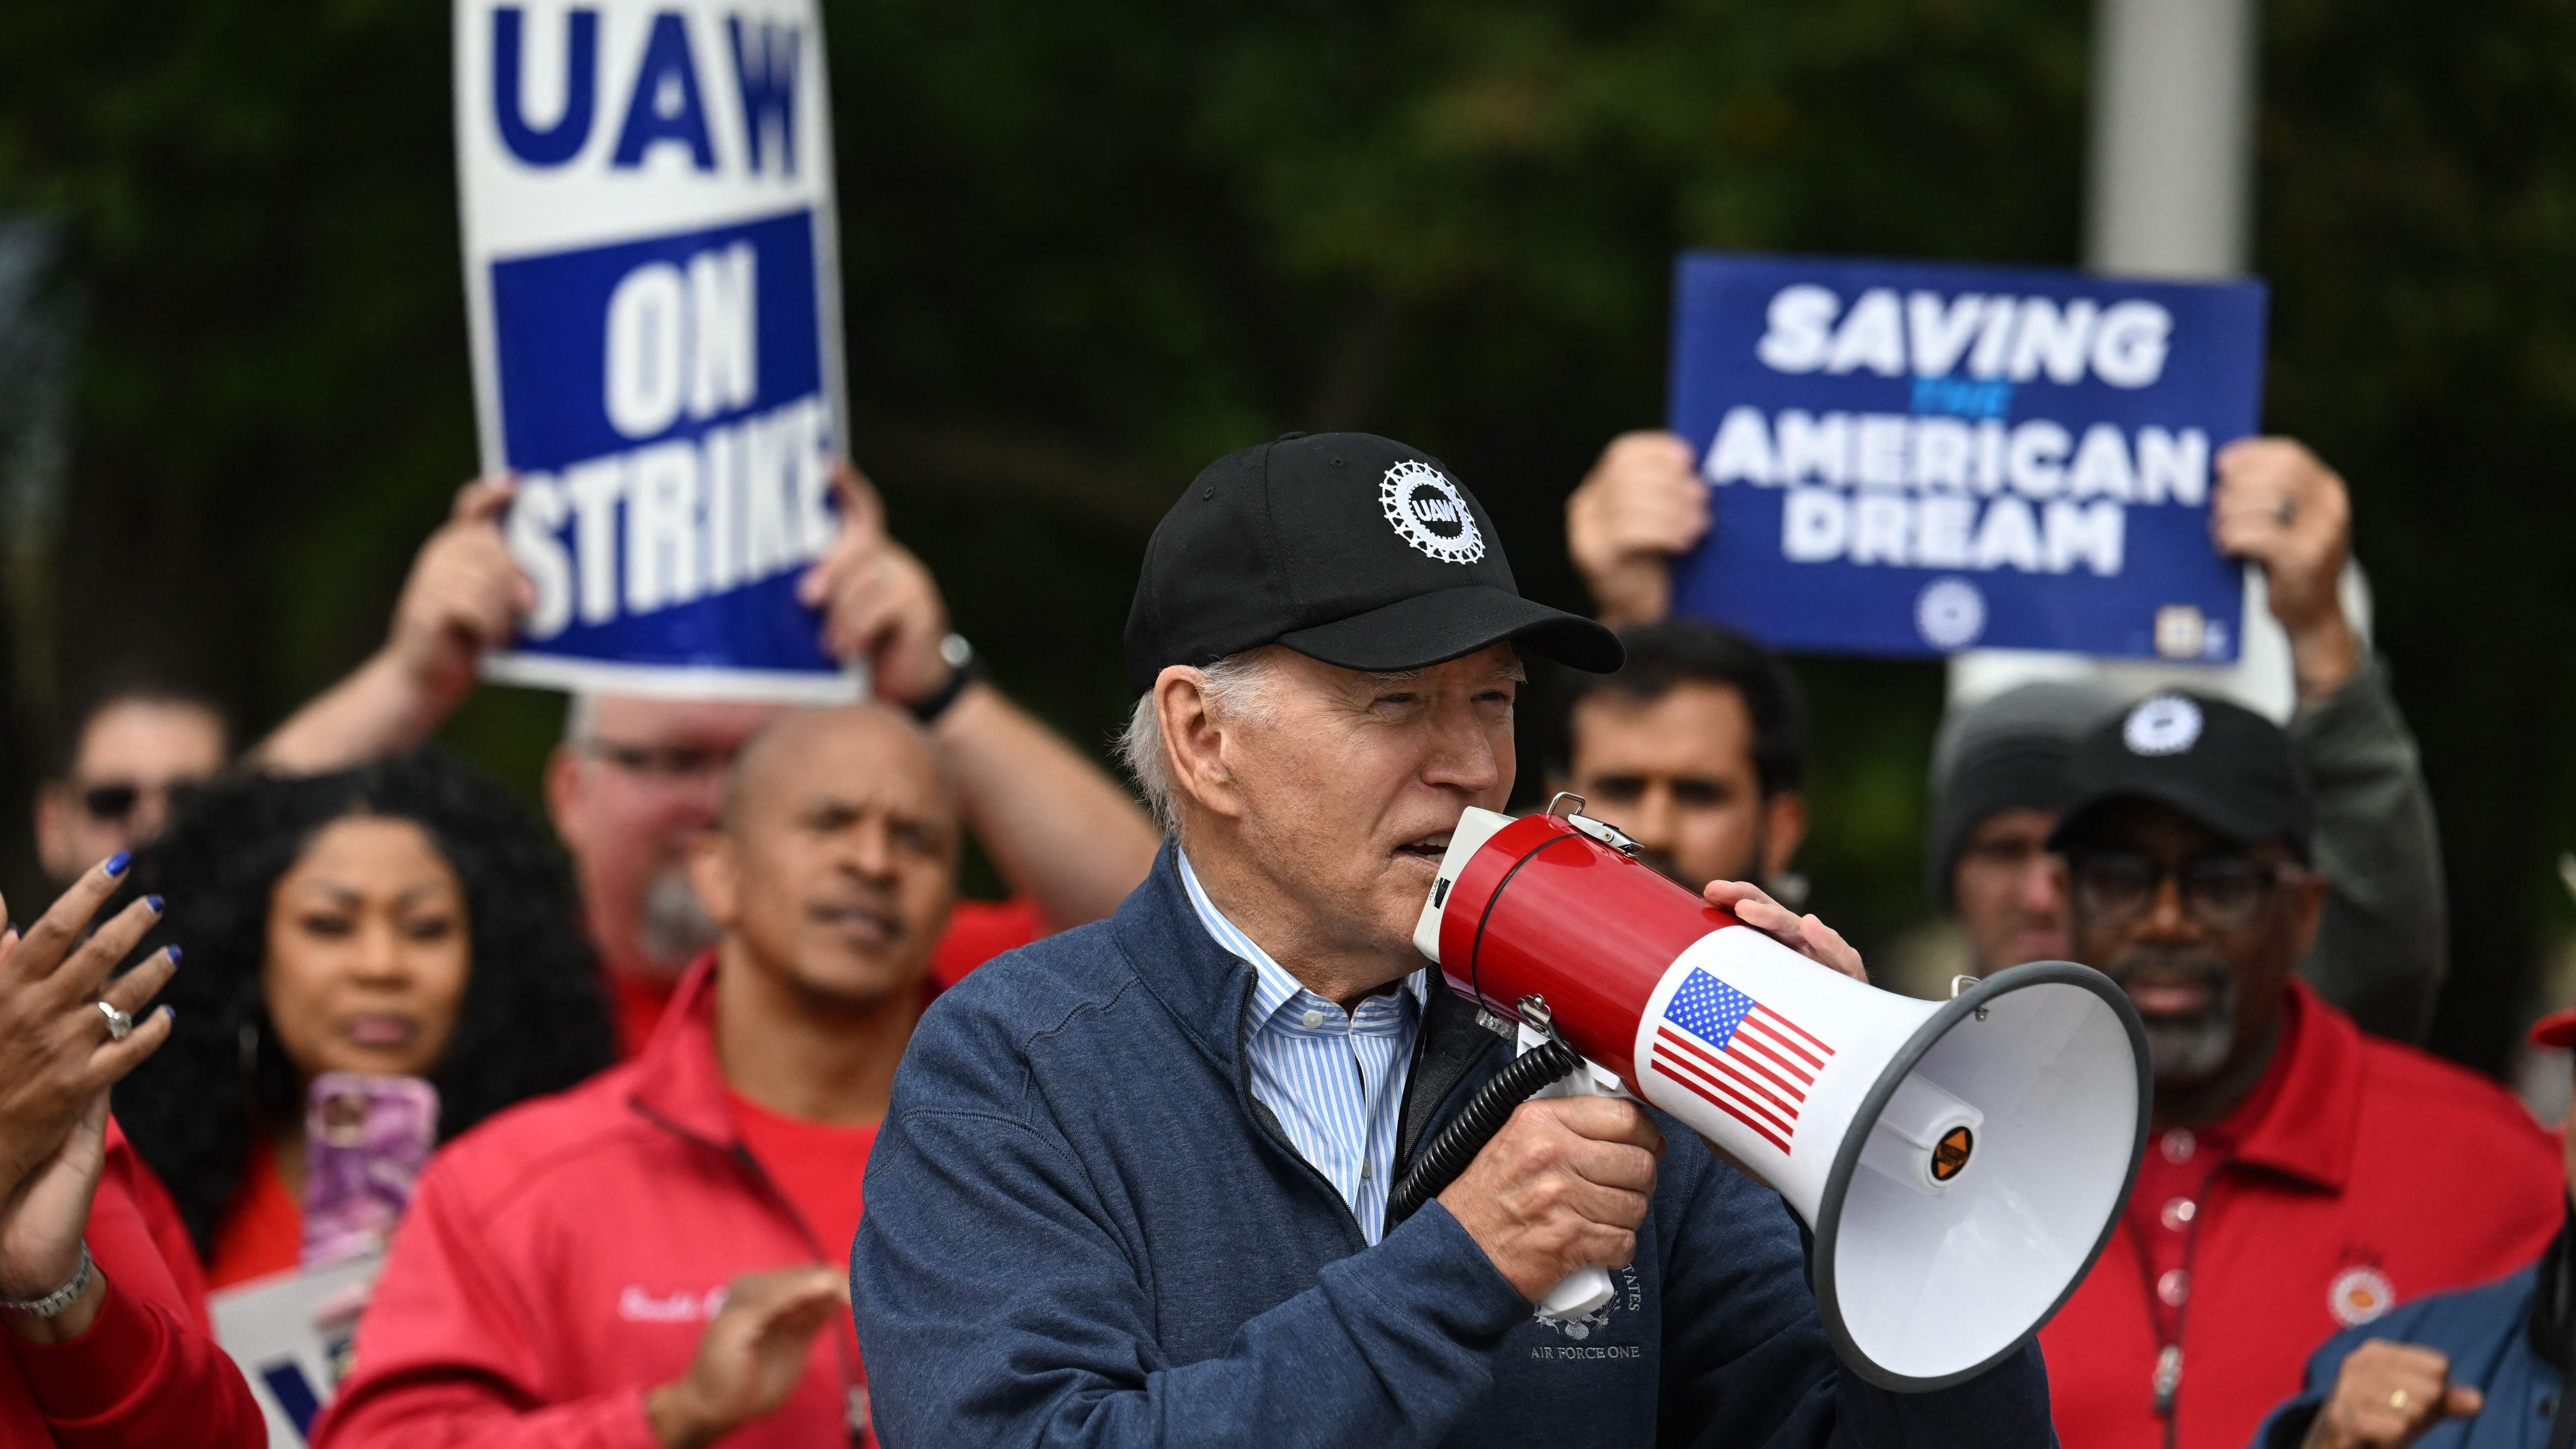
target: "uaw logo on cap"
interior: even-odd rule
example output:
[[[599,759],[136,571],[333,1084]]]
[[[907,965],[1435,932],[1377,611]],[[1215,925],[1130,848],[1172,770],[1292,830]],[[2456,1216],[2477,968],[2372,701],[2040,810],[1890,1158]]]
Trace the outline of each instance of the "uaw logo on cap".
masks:
[[[2129,713],[2123,728],[2123,741],[2133,753],[2148,756],[2173,755],[2190,749],[2203,731],[2203,715],[2192,699],[2177,695],[2160,695],[2141,702]]]
[[[1469,506],[1455,485],[1433,466],[1410,458],[1396,464],[1385,473],[1381,486],[1381,509],[1398,534],[1415,549],[1439,561],[1462,564],[1477,562],[1486,548]]]

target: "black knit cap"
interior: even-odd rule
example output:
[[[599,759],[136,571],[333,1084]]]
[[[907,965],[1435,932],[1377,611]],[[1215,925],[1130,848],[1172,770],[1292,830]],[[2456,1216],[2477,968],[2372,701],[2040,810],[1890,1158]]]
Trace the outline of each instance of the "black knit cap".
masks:
[[[1367,671],[1407,671],[1457,658],[1509,638],[1540,655],[1591,673],[1616,669],[1624,655],[1616,636],[1597,622],[1535,603],[1520,596],[1490,515],[1438,460],[1400,443],[1365,433],[1294,434],[1226,456],[1202,471],[1157,527],[1148,546],[1125,635],[1128,684],[1139,695],[1170,665],[1200,666],[1272,642],[1332,665]]]
[[[1926,851],[1931,896],[1943,910],[1955,909],[1955,870],[1973,832],[1995,815],[2019,808],[2059,813],[2073,797],[2067,771],[2079,741],[2118,707],[2117,697],[2097,685],[2067,681],[2042,681],[2013,688],[1945,718],[1934,745],[1931,812]]]

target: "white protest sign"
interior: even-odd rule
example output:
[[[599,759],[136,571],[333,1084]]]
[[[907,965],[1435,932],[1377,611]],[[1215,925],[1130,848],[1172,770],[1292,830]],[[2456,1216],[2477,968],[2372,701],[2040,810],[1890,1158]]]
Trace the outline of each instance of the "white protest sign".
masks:
[[[509,682],[626,692],[829,700],[854,697],[859,682],[820,651],[818,620],[792,597],[795,578],[835,537],[828,464],[846,445],[830,122],[822,29],[812,0],[455,0],[455,114],[467,287],[483,467],[521,478],[505,534],[539,598],[516,647],[487,661],[486,673]]]
[[[235,1361],[250,1384],[268,1422],[270,1449],[301,1449],[315,1417],[329,1399],[346,1367],[358,1317],[384,1264],[382,1253],[371,1253],[318,1269],[274,1274],[210,1295],[209,1305],[218,1342]]]

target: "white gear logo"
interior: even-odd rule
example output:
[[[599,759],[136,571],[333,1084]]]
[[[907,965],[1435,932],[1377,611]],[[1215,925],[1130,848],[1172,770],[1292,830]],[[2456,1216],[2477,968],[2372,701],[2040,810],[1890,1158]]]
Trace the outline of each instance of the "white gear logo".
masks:
[[[1465,564],[1480,560],[1486,548],[1472,511],[1453,482],[1436,469],[1418,460],[1406,459],[1388,469],[1380,486],[1382,511],[1399,536],[1417,550],[1441,562]]]
[[[2123,727],[2123,741],[2134,754],[2159,757],[2188,751],[2202,734],[2203,714],[2190,698],[2178,695],[2161,695],[2146,700],[2133,709]]]

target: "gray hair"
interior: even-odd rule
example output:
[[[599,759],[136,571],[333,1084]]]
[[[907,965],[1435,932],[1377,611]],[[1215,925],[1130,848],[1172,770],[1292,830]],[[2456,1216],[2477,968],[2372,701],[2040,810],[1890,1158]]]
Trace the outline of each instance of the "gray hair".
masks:
[[[1150,689],[1138,700],[1116,745],[1118,757],[1135,782],[1155,820],[1166,834],[1176,834],[1179,828],[1177,793],[1167,762],[1154,691]],[[1272,685],[1277,661],[1268,652],[1276,646],[1265,646],[1227,657],[1196,669],[1201,694],[1213,713],[1258,721],[1273,713]]]

